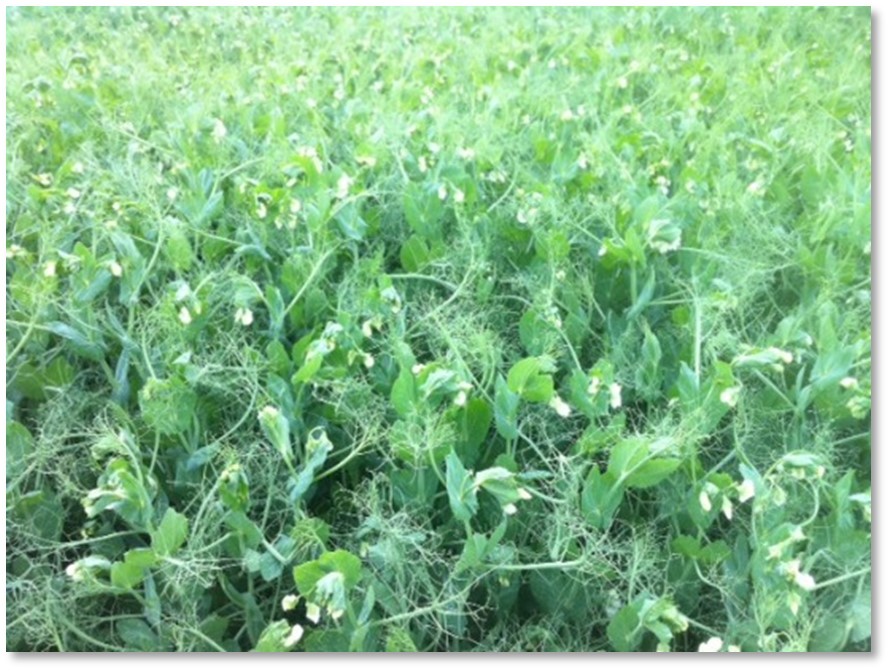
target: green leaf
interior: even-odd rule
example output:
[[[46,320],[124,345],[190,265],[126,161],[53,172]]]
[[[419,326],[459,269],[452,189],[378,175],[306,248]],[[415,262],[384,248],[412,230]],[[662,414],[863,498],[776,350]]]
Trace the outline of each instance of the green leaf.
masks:
[[[727,543],[722,540],[718,540],[703,547],[700,551],[698,555],[699,560],[708,564],[716,564],[730,556],[731,550]]]
[[[493,413],[490,406],[483,398],[473,398],[466,405],[463,411],[459,414],[458,424],[465,452],[473,452],[482,444],[489,432]]]
[[[497,499],[499,504],[503,506],[519,501],[518,485],[516,481],[515,474],[503,467],[496,466],[477,473],[474,479],[474,489],[482,488]]]
[[[595,465],[591,470],[582,489],[581,508],[587,522],[596,528],[605,529],[611,524],[614,515],[623,499],[624,487],[619,484],[611,472],[601,473]]]
[[[33,448],[33,437],[28,429],[17,421],[9,421],[6,426],[6,446],[7,468],[6,475],[8,483],[18,477],[24,469]]]
[[[290,424],[282,411],[273,406],[266,406],[258,413],[258,419],[263,433],[289,467],[293,464],[293,453],[290,434]]]
[[[517,424],[518,414],[519,396],[511,391],[503,378],[498,376],[495,386],[495,413],[496,429],[501,436],[508,440],[515,440],[518,436],[518,428]]]
[[[872,636],[872,597],[869,585],[864,590],[859,592],[853,601],[850,606],[848,620],[850,628],[850,638],[853,643],[858,643]]]
[[[368,227],[367,222],[363,219],[357,206],[355,203],[348,203],[340,208],[335,217],[335,219],[343,235],[349,239],[359,242],[363,240],[367,232]]]
[[[535,356],[540,356],[546,351],[549,344],[554,340],[555,332],[552,325],[542,318],[535,309],[530,309],[523,314],[519,324],[519,330],[520,340],[528,353]]]
[[[680,460],[676,458],[654,458],[636,468],[630,476],[626,478],[625,483],[628,487],[637,488],[644,488],[654,486],[675,472],[681,464]]]
[[[646,322],[643,322],[644,339],[638,366],[635,373],[635,389],[645,400],[655,401],[661,394],[662,364],[662,351],[659,341]]]
[[[305,383],[311,380],[317,373],[320,369],[324,360],[323,355],[319,354],[307,357],[305,361],[298,371],[294,374],[293,379],[294,383]]]
[[[405,189],[403,197],[403,208],[406,220],[415,233],[430,241],[435,241],[440,239],[442,235],[441,226],[441,220],[444,214],[444,207],[436,192],[417,183],[409,183]]]
[[[628,478],[637,466],[644,461],[649,453],[649,448],[646,440],[638,437],[634,437],[625,439],[616,445],[611,452],[607,471],[617,480]]]
[[[317,560],[306,562],[295,567],[293,571],[294,579],[300,594],[311,600],[318,582],[330,573],[337,572],[342,575],[345,589],[350,590],[357,584],[361,576],[361,562],[359,558],[344,549],[323,553]]]
[[[185,542],[188,536],[188,521],[185,515],[177,512],[172,508],[168,508],[158,527],[151,535],[153,549],[160,556],[169,556],[176,552]]]
[[[106,347],[101,339],[95,340],[90,339],[77,329],[67,324],[60,322],[51,322],[45,326],[48,330],[67,341],[70,345],[73,352],[82,357],[97,362],[103,362],[105,357]]]
[[[128,648],[135,650],[149,652],[155,652],[160,650],[158,636],[150,626],[142,618],[126,618],[115,621],[115,630],[118,636]]]
[[[417,235],[411,235],[402,245],[400,251],[400,259],[402,267],[408,272],[415,272],[423,268],[430,261],[430,250],[424,239]]]
[[[627,310],[626,319],[632,321],[644,311],[653,298],[655,286],[655,276],[654,269],[651,268],[646,282],[633,305]]]
[[[553,370],[553,363],[543,357],[531,357],[521,360],[513,365],[507,375],[507,386],[510,391],[519,395],[527,401],[539,403],[547,403],[552,399],[554,392],[553,378],[545,373]]]
[[[681,535],[674,539],[671,544],[671,549],[679,554],[692,559],[697,559],[701,549],[699,541],[695,538],[687,535]]]
[[[446,459],[446,485],[450,506],[455,518],[463,522],[468,522],[474,516],[478,509],[478,503],[475,489],[468,473],[455,453],[451,452]]]
[[[400,417],[404,418],[408,417],[414,413],[417,398],[416,383],[415,377],[409,366],[403,365],[399,375],[393,384],[390,396],[391,403]]]
[[[110,573],[111,584],[115,587],[123,589],[132,589],[142,582],[144,574],[144,569],[140,566],[124,562],[116,562],[111,566]]]
[[[291,648],[284,645],[285,641],[288,637],[291,631],[291,626],[286,619],[282,619],[271,623],[263,630],[253,650],[255,652],[286,652]]]
[[[184,432],[191,426],[197,404],[197,396],[184,380],[177,377],[162,379],[151,377],[145,383],[139,393],[139,406],[146,423],[161,434],[168,435]]]
[[[142,568],[153,568],[157,563],[157,555],[151,548],[138,548],[126,552],[124,556],[124,562],[128,564]]]
[[[295,503],[300,500],[313,484],[316,473],[323,465],[327,457],[334,448],[324,429],[317,427],[311,431],[304,451],[305,455],[305,461],[302,469],[295,479],[290,480],[291,486],[289,492],[291,502]]]
[[[619,652],[631,652],[638,646],[642,636],[642,628],[639,616],[635,607],[631,605],[627,605],[617,612],[607,627],[607,634],[610,642],[615,650]]]
[[[187,235],[181,228],[177,228],[168,234],[165,243],[165,255],[173,268],[178,271],[187,271],[191,266],[193,258],[193,251]]]
[[[407,630],[399,627],[393,627],[388,631],[385,643],[385,652],[417,652],[416,646]]]

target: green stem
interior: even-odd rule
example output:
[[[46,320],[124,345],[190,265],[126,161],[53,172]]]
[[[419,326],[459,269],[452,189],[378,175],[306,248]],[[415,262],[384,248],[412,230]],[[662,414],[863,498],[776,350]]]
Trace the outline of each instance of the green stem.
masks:
[[[815,585],[814,590],[817,590],[852,579],[870,574],[872,569],[867,567],[862,569],[826,580]]]

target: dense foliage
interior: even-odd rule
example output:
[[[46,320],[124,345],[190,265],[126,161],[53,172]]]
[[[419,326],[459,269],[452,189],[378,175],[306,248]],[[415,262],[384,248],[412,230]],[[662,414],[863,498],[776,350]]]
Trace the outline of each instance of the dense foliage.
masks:
[[[7,641],[13,650],[527,650],[868,650],[871,636],[870,21],[868,9],[577,9],[573,10],[67,9],[19,9],[7,12]]]

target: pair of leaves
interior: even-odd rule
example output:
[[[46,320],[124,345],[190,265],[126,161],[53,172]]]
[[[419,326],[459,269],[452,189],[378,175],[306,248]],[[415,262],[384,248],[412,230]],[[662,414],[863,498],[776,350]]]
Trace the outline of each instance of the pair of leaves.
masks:
[[[681,462],[679,458],[652,456],[667,452],[670,448],[670,444],[664,441],[657,441],[651,445],[644,437],[632,437],[621,441],[612,450],[606,472],[601,472],[598,466],[593,466],[583,486],[581,497],[581,508],[588,523],[598,528],[608,528],[623,498],[626,488],[648,488],[656,485],[668,477],[678,469]]]
[[[462,522],[469,522],[478,511],[478,490],[484,489],[495,498],[502,507],[512,504],[520,500],[520,488],[514,473],[503,467],[497,466],[479,471],[473,478],[453,451],[446,458],[446,486],[450,506],[455,518]]]
[[[346,607],[347,594],[358,584],[361,577],[361,562],[358,557],[345,550],[335,550],[321,555],[318,559],[301,564],[293,569],[293,575],[298,591],[310,602],[320,603],[328,607],[329,611],[343,611]]]
[[[323,465],[329,454],[333,450],[333,446],[326,433],[323,429],[317,427],[310,432],[305,449],[305,462],[302,469],[295,478],[290,480],[290,498],[293,503],[301,500],[313,483],[316,473]]]
[[[133,589],[143,582],[147,571],[155,567],[161,558],[171,556],[182,547],[188,536],[188,522],[186,517],[172,508],[168,508],[161,521],[151,534],[151,547],[133,549],[125,553],[123,561],[114,562],[110,568],[110,580],[113,586],[124,589]]]
[[[508,389],[513,393],[530,402],[537,403],[547,403],[552,399],[554,392],[554,384],[552,376],[548,374],[555,370],[554,362],[546,356],[525,358],[513,365],[508,373],[506,384]]]
[[[656,636],[659,642],[659,649],[668,646],[674,635],[688,629],[688,621],[669,598],[663,597],[657,599],[645,596],[641,596],[625,606],[614,615],[607,628],[607,634],[610,642],[617,652],[629,652],[635,650],[641,642],[643,635],[647,630]]]

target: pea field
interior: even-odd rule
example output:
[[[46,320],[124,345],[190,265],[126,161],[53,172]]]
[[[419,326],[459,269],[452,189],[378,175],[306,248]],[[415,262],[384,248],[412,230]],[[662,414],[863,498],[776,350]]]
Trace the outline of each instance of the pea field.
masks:
[[[871,16],[869,8],[31,8],[6,12],[6,638],[9,651],[680,652],[871,651]]]

